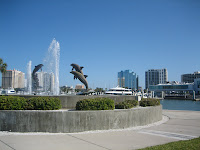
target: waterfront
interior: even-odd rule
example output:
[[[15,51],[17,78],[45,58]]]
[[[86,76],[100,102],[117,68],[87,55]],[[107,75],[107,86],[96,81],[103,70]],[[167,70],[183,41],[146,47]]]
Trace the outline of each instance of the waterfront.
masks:
[[[172,110],[185,110],[196,111],[200,111],[200,101],[184,100],[177,100],[163,99],[165,100],[160,100],[161,105],[162,103],[163,109]]]

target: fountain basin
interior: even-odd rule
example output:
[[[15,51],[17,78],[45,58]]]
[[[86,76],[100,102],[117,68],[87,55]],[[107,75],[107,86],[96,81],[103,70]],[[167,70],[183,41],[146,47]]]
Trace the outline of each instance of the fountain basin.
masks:
[[[39,132],[62,133],[67,133],[80,132],[94,130],[122,129],[131,127],[147,125],[161,120],[162,118],[162,106],[161,106],[144,107],[140,107],[129,109],[125,109],[121,110],[119,109],[111,110],[89,111],[62,110],[45,110],[47,111],[39,110],[16,110],[18,111],[10,110],[0,110],[0,131],[21,132]]]

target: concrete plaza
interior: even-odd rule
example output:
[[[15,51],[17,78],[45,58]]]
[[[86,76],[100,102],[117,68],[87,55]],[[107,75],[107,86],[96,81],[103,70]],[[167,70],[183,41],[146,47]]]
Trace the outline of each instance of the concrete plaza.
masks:
[[[78,133],[22,133],[0,132],[0,150],[63,150],[95,150],[130,150],[142,148],[150,146],[163,144],[175,141],[192,139],[200,136],[200,111],[183,111],[167,110],[163,110],[163,120],[157,123],[152,124],[148,126],[131,128],[127,129],[119,130],[97,131]]]

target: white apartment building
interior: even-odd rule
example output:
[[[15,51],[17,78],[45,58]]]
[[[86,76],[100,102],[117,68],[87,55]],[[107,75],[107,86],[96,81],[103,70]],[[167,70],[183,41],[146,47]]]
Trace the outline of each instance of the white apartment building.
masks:
[[[145,72],[145,87],[146,89],[149,88],[150,85],[165,84],[168,80],[168,73],[166,68],[162,69],[151,69]]]
[[[25,74],[23,72],[13,69],[15,70],[8,70],[4,73],[2,75],[2,88],[6,89],[11,88],[24,88],[25,86],[24,81],[25,83],[25,77],[24,79]]]

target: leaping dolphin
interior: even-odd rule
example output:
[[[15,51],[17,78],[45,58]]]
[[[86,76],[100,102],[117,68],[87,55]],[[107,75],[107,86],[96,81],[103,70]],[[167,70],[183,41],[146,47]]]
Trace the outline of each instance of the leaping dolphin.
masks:
[[[70,73],[74,75],[74,78],[78,78],[85,86],[87,91],[88,87],[88,83],[85,76],[79,72],[77,71],[71,71]]]
[[[81,66],[81,67],[77,64],[72,63],[71,66],[73,67],[72,70],[72,72],[74,68],[76,71],[81,73],[82,75],[83,73],[82,68],[85,68]],[[86,77],[87,77],[87,75],[83,75]]]
[[[43,64],[40,64],[36,66],[35,67],[32,73],[33,74],[35,74],[38,70],[42,68]]]
[[[43,64],[40,64],[36,66],[35,67],[32,73],[33,85],[33,89],[36,89],[36,91],[39,86],[39,80],[36,74],[37,71],[42,68]]]

